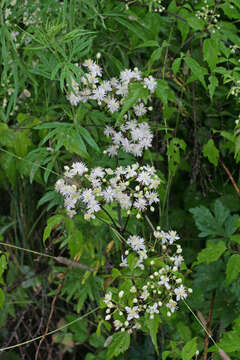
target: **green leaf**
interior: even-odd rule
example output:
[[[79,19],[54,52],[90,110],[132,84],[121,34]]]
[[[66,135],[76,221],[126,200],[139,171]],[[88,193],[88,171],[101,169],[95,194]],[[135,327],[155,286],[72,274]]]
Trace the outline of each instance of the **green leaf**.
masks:
[[[107,359],[105,360],[109,360],[116,356],[117,356],[121,353],[125,352],[129,347],[130,343],[130,335],[129,333],[125,331],[126,332],[118,332],[113,335],[113,340],[111,344],[109,345],[107,355]]]
[[[188,342],[187,343],[182,350],[182,360],[188,360],[192,359],[196,352],[197,348],[197,341],[196,343],[197,338],[196,337],[194,338]]]
[[[80,258],[82,254],[84,246],[83,236],[81,231],[79,230],[74,230],[72,234],[67,238],[68,242],[68,246],[71,258],[72,259],[76,258],[74,257]]]
[[[180,150],[181,150],[184,152],[186,148],[186,144],[184,141],[184,140],[177,138],[172,138],[170,142],[168,147],[167,154],[169,157],[169,167],[170,171],[173,176],[175,175],[176,171],[181,159],[181,155]]]
[[[158,314],[154,314],[154,318],[153,319],[147,318],[145,321],[147,327],[148,327],[153,344],[158,355],[159,355],[159,351],[157,341],[157,336],[160,320],[160,318]]]
[[[43,244],[47,240],[51,233],[53,229],[54,228],[60,225],[64,220],[64,216],[62,215],[55,215],[51,217],[50,217],[47,222],[47,225],[44,230],[43,239]]]
[[[181,64],[182,58],[178,58],[174,60],[172,64],[172,70],[175,76],[178,72]]]
[[[228,261],[226,269],[226,280],[228,284],[229,284],[238,277],[238,275],[240,272],[240,255],[236,254],[233,254]]]
[[[159,45],[158,41],[154,40],[151,40],[144,42],[139,45],[135,47],[135,49],[145,47],[159,47]]]
[[[79,132],[80,132],[82,136],[85,140],[92,148],[98,152],[100,152],[100,150],[98,146],[95,141],[87,130],[83,127],[79,125],[76,126],[76,127]]]
[[[230,239],[235,242],[239,244],[240,244],[240,234],[236,235],[234,235],[230,236]]]
[[[168,84],[165,80],[159,80],[161,79],[157,80],[157,86],[155,92],[156,92],[156,96],[162,101],[163,105],[167,105],[169,100],[170,101],[174,102],[176,101],[175,94],[172,89],[171,90]]]
[[[207,89],[207,86],[204,77],[208,72],[206,68],[200,66],[197,61],[192,58],[188,57],[185,57],[184,60],[192,72],[195,78],[196,78],[201,82],[205,89]]]
[[[130,85],[129,93],[127,97],[125,99],[124,104],[120,113],[118,117],[118,122],[121,118],[122,120],[123,115],[133,106],[134,106],[139,99],[147,100],[148,92],[149,91],[145,88],[144,88],[142,84],[137,83]]]
[[[212,72],[215,69],[218,62],[218,53],[219,51],[217,43],[212,39],[210,38],[208,38],[204,40],[203,45],[203,55],[204,59],[208,64]]]
[[[217,222],[220,226],[223,225],[226,220],[230,215],[230,210],[224,206],[223,206],[222,202],[218,199],[217,199],[214,204],[214,214],[217,221]]]
[[[208,158],[209,161],[215,166],[217,166],[218,162],[219,155],[219,151],[215,146],[214,142],[211,138],[203,147],[203,155]]]
[[[172,352],[170,351],[164,351],[162,354],[162,360],[166,360],[167,359],[169,355],[171,355]]]
[[[220,241],[216,244],[209,242],[206,248],[202,250],[198,253],[197,260],[197,264],[199,264],[203,262],[205,262],[208,264],[217,260],[218,260],[221,255],[225,252],[226,248],[226,247],[223,241]]]
[[[210,76],[209,79],[210,84],[208,85],[209,93],[211,99],[211,101],[215,92],[215,90],[217,87],[219,83],[217,77],[215,76]]]
[[[151,67],[155,61],[159,61],[161,59],[162,53],[163,48],[164,48],[168,46],[168,43],[164,40],[162,44],[158,49],[154,50],[148,62],[148,67],[150,67],[151,69]]]
[[[131,271],[134,270],[135,267],[138,261],[138,258],[132,253],[128,255],[127,258],[127,262]]]
[[[0,287],[0,309],[3,308],[5,297],[5,295],[2,289]]]

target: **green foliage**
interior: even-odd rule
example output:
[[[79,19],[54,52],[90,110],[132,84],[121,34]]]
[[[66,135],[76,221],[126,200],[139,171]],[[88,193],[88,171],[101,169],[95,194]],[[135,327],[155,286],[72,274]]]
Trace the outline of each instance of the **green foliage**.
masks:
[[[240,279],[239,191],[240,185],[237,165],[240,160],[239,99],[240,89],[239,56],[240,46],[238,22],[240,11],[239,1],[164,1],[110,1],[96,0],[72,1],[43,0],[37,3],[33,0],[1,2],[0,57],[1,66],[0,113],[0,183],[1,191],[0,226],[1,242],[5,242],[0,251],[0,341],[2,347],[31,339],[44,333],[52,308],[51,331],[65,324],[64,329],[48,337],[50,346],[41,345],[39,358],[53,357],[65,359],[79,357],[89,360],[119,359],[202,359],[205,333],[181,301],[178,310],[170,319],[164,311],[150,319],[148,313],[139,330],[133,329],[130,347],[130,335],[127,331],[115,332],[114,317],[106,321],[104,294],[110,285],[115,291],[114,297],[120,289],[126,292],[134,285],[141,286],[142,277],[150,276],[136,268],[138,259],[134,254],[126,255],[130,270],[118,266],[124,256],[126,234],[142,234],[150,250],[159,251],[160,240],[154,239],[148,219],[155,228],[161,224],[161,230],[176,229],[180,234],[184,257],[182,281],[194,291],[187,301],[192,310],[207,319],[213,292],[215,296],[210,330],[219,347],[234,360],[240,359],[239,318]],[[162,182],[158,191],[159,201],[153,212],[136,220],[136,212],[130,217],[125,209],[119,217],[117,204],[107,206],[89,223],[84,220],[84,208],[73,219],[66,216],[62,197],[54,189],[54,184],[60,178],[65,165],[83,160],[88,168],[127,166],[139,160],[141,166],[148,164],[155,166]],[[158,85],[153,93],[145,87],[143,80],[130,85],[128,94],[116,113],[106,112],[106,102],[93,99],[74,105],[70,103],[66,95],[73,91],[75,82],[82,91],[87,69],[83,64],[89,57],[102,66],[105,79],[118,78],[121,70],[138,68],[142,73],[142,79],[154,76]],[[132,120],[136,118],[132,107],[142,102],[148,111],[139,121],[148,123],[153,134],[153,146],[136,159],[121,149],[117,159],[107,157],[103,152],[108,141],[104,131],[105,125],[116,126],[125,125],[127,117]],[[24,348],[17,348],[3,354],[4,359],[19,359],[25,353],[34,358],[35,347],[30,343]],[[156,257],[151,253],[143,265],[148,268],[154,260],[158,271],[164,267],[163,253]],[[100,305],[100,309],[72,325],[66,325],[94,309]],[[130,294],[125,306],[133,306],[134,294]],[[216,358],[220,356],[219,348],[209,345]],[[127,186],[133,189],[137,185],[130,182]],[[57,262],[56,258],[64,259],[62,263]],[[79,177],[77,185],[82,185]]]

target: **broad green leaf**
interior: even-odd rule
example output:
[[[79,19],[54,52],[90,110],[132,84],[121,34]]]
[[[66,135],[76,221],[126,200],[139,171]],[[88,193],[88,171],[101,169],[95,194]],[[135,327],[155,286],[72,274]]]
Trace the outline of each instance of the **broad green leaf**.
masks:
[[[228,261],[226,269],[226,279],[228,284],[229,284],[238,277],[238,276],[240,272],[240,255],[238,254],[233,254]]]
[[[182,42],[183,44],[186,39],[190,29],[188,22],[186,22],[181,20],[177,20],[177,27],[178,29],[181,33]],[[182,17],[183,18],[187,18],[189,15],[189,11],[187,11],[187,10],[183,8],[178,11],[178,15]]]
[[[126,331],[124,332],[118,332],[113,335],[113,340],[111,344],[108,347],[107,357],[106,360],[109,360],[117,356],[121,353],[123,353],[129,348],[130,342],[130,334]]]
[[[239,244],[240,244],[240,234],[238,234],[230,236],[230,239],[235,242]]]
[[[195,78],[199,80],[201,82],[205,89],[207,89],[207,86],[204,77],[208,73],[207,69],[199,65],[197,61],[192,58],[189,57],[185,57],[184,60],[192,72]]]
[[[71,259],[74,259],[75,257],[80,258],[82,254],[84,246],[83,236],[81,231],[79,230],[74,230],[71,235],[67,238],[68,242],[68,246],[70,254]]]
[[[230,215],[230,213],[229,209],[224,206],[223,206],[222,202],[218,199],[214,202],[214,214],[217,221],[219,225],[223,225],[226,220]]]
[[[215,69],[218,62],[218,52],[219,52],[217,43],[212,39],[210,38],[208,38],[204,40],[203,45],[203,55],[204,59],[208,64],[212,72]]]
[[[217,166],[218,162],[219,155],[219,151],[215,146],[214,142],[211,138],[203,147],[203,155],[208,158],[209,161],[215,166]]]
[[[157,341],[157,336],[160,320],[160,316],[158,314],[154,314],[154,318],[152,319],[149,318],[145,320],[146,326],[148,327],[153,344],[158,355],[159,353],[159,351]]]
[[[159,79],[158,81],[157,79],[157,86],[155,92],[156,92],[156,96],[162,101],[163,105],[167,105],[169,100],[170,101],[175,102],[175,100],[176,100],[174,91],[169,87],[168,83],[164,80]]]
[[[182,351],[182,360],[191,360],[195,354],[197,349],[197,341],[196,343],[197,338],[196,337],[194,338],[188,342],[187,343],[183,348]]]
[[[48,239],[53,229],[61,224],[64,220],[64,216],[62,215],[55,215],[51,217],[47,220],[47,225],[44,230],[43,239],[43,244]]]
[[[211,243],[209,242],[206,248],[202,250],[198,253],[197,260],[197,264],[199,264],[203,262],[205,262],[208,264],[217,260],[218,260],[221,255],[225,252],[226,248],[226,247],[223,241],[219,241],[217,244]]]

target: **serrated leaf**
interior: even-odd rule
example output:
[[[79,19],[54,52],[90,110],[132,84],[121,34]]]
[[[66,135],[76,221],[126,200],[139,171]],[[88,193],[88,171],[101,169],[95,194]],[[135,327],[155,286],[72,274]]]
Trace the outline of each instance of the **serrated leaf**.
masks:
[[[215,146],[214,142],[211,138],[203,147],[203,155],[208,158],[209,161],[215,166],[217,166],[218,162],[219,155],[219,151]]]
[[[70,254],[71,259],[74,259],[75,257],[80,258],[82,254],[84,245],[82,232],[79,230],[74,230],[72,234],[67,238],[68,242],[68,247]]]
[[[229,284],[238,277],[238,276],[240,272],[240,255],[236,254],[233,254],[228,261],[226,269],[226,280],[228,284]]]
[[[227,208],[223,206],[222,202],[218,199],[214,202],[214,214],[217,221],[219,225],[223,225],[226,220],[230,215],[230,210]]]
[[[198,253],[197,260],[197,264],[199,264],[203,262],[205,262],[208,264],[217,260],[218,260],[221,255],[225,252],[226,248],[226,247],[223,241],[219,241],[217,244],[211,243],[209,242],[206,248],[202,250]]]
[[[130,343],[130,336],[128,332],[126,331],[124,332],[118,332],[113,335],[113,340],[111,344],[109,345],[107,355],[107,360],[109,360],[116,356],[117,356],[121,353],[125,352],[129,347]]]
[[[43,239],[43,244],[47,240],[51,233],[54,227],[57,227],[60,223],[64,221],[64,216],[62,215],[55,215],[51,217],[50,217],[47,222],[47,225],[44,230]]]
[[[182,350],[182,360],[188,360],[192,359],[196,352],[197,348],[197,341],[196,343],[197,338],[196,337],[194,338],[188,342],[187,343]]]
[[[209,38],[208,38],[204,40],[203,45],[203,55],[204,59],[208,64],[212,72],[215,69],[218,62],[218,53],[219,51],[217,43],[213,39]]]

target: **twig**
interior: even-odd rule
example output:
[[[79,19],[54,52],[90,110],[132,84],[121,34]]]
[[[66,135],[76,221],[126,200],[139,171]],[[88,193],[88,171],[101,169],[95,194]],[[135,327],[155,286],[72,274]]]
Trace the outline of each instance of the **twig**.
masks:
[[[212,316],[214,302],[215,300],[216,290],[213,291],[213,292],[211,301],[209,311],[208,317],[207,326],[206,328],[208,333],[210,333],[210,324]],[[207,360],[207,353],[209,342],[209,338],[208,334],[206,334],[204,348],[204,355],[203,360]]]
[[[237,185],[234,179],[229,170],[220,158],[219,161],[221,165],[224,169],[228,175],[230,180],[232,183],[238,195],[240,196],[240,190]]]
[[[68,267],[64,273],[63,273],[57,288],[56,294],[55,294],[51,304],[51,308],[50,313],[48,319],[46,328],[42,338],[41,339],[38,345],[37,350],[35,354],[35,360],[39,359],[38,358],[39,353],[41,345],[45,339],[48,332],[50,323],[52,318],[55,306],[55,304],[58,294],[59,294],[62,287],[65,276],[69,269]]]
[[[75,261],[73,261],[64,257],[59,256],[54,258],[57,262],[64,264],[70,267],[77,268],[84,270],[92,271],[92,272],[96,270],[96,269],[90,267],[84,264],[81,264]]]

